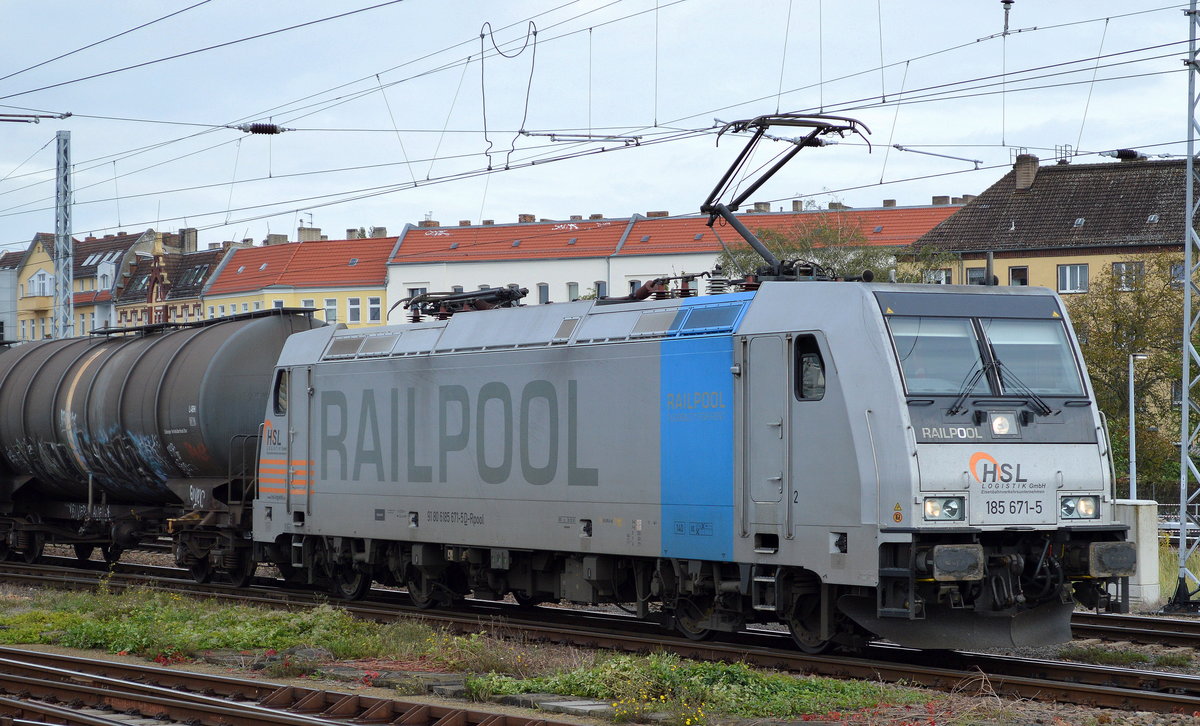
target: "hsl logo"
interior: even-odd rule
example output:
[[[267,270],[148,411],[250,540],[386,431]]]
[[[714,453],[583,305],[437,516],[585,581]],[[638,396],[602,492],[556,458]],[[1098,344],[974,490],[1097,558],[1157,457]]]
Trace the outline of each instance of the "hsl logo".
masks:
[[[989,482],[1025,482],[1028,480],[1021,476],[1021,464],[1000,463],[992,456],[985,452],[975,452],[970,459],[970,470],[973,477],[980,483]]]

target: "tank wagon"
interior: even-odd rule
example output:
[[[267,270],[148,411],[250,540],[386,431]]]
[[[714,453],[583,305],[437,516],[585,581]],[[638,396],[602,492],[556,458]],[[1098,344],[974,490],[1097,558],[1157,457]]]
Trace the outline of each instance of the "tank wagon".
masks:
[[[805,651],[855,645],[874,635],[923,649],[1067,641],[1073,604],[1124,611],[1135,551],[1113,514],[1113,468],[1103,422],[1061,300],[1049,289],[881,284],[829,280],[815,264],[776,260],[732,213],[763,179],[727,205],[717,200],[749,153],[745,150],[701,209],[738,230],[767,263],[728,292],[697,297],[653,281],[631,298],[519,307],[521,291],[505,288],[413,298],[410,324],[353,329],[321,325],[299,311],[273,311],[192,325],[17,346],[0,357],[0,552],[33,562],[45,543],[74,544],[81,558],[100,545],[110,559],[146,539],[171,536],[177,561],[201,581],[215,574],[245,584],[259,563],[275,564],[286,580],[324,585],[344,598],[361,597],[373,581],[406,586],[415,604],[431,608],[463,597],[617,604],[697,638],[759,622],[783,622]],[[730,124],[753,135],[747,150],[774,124],[807,129],[787,158],[830,133],[858,133],[854,120],[784,116]]]
[[[234,319],[180,326],[166,325],[16,346],[0,355],[0,531],[0,552],[34,562],[47,542],[73,544],[83,560],[99,545],[111,560],[123,549],[168,533],[172,526],[214,533],[205,550],[216,550],[218,567],[228,571],[253,569],[243,530],[248,528],[258,431],[279,351],[289,335],[315,325],[309,314],[268,311]],[[197,560],[197,576],[208,569]]]

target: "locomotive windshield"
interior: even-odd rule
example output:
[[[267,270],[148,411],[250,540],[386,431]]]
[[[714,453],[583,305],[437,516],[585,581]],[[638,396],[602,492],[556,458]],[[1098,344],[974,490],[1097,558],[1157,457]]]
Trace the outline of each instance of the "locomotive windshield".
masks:
[[[1030,392],[1040,395],[1083,395],[1082,383],[1062,323],[1056,320],[981,318],[953,318],[922,316],[890,316],[888,321],[907,391],[911,395],[1024,395]]]

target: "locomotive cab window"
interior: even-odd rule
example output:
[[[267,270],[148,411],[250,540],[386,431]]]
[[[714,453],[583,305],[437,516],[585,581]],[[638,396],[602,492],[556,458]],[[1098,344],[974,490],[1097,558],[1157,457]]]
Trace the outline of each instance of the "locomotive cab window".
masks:
[[[287,413],[289,378],[289,371],[285,369],[277,371],[273,394],[273,408],[275,415],[281,416]]]
[[[888,320],[905,384],[909,394],[958,395],[964,386],[974,381],[970,392],[987,389],[987,381],[973,376],[975,372],[982,369],[983,362],[970,318],[907,317],[895,316]]]
[[[799,335],[795,341],[795,394],[798,400],[820,400],[825,395],[825,368],[823,359],[815,336],[809,335]]]

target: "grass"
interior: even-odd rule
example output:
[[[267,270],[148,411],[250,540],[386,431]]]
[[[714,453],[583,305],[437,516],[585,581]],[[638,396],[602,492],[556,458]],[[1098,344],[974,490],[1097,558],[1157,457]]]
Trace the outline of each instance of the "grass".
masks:
[[[1067,646],[1058,651],[1058,657],[1084,663],[1125,667],[1137,665],[1151,665],[1157,667],[1185,667],[1190,665],[1192,660],[1190,656],[1184,653],[1174,653],[1150,655],[1134,651],[1115,650],[1097,646]]]
[[[1165,600],[1169,600],[1177,590],[1179,577],[1179,552],[1177,547],[1171,546],[1165,538],[1161,538],[1159,544],[1159,580],[1161,591],[1161,597]],[[1200,573],[1200,551],[1191,553],[1187,561],[1188,569],[1193,573]]]
[[[397,670],[437,670],[468,673],[468,691],[476,697],[536,691],[599,699],[611,702],[619,720],[638,720],[650,713],[665,713],[670,724],[694,726],[717,716],[800,718],[861,713],[897,704],[932,708],[928,693],[878,683],[801,677],[754,669],[746,665],[692,662],[667,653],[646,656],[616,655],[525,641],[521,636],[500,631],[458,635],[410,621],[381,624],[357,620],[342,609],[326,604],[311,609],[283,610],[221,602],[144,589],[109,592],[102,586],[98,592],[51,592],[0,596],[0,644],[47,644],[136,655],[161,662],[188,660],[208,650],[230,650],[250,654],[282,652],[292,648],[320,646],[340,660],[398,660]],[[269,675],[304,676],[319,670],[319,664],[286,659],[268,666]]]

